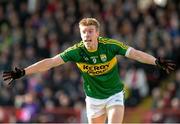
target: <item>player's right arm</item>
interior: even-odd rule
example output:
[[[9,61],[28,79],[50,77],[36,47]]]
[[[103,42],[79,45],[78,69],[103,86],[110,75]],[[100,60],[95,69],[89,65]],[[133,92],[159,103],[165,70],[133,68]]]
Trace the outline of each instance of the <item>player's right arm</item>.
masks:
[[[25,75],[29,75],[31,74],[43,72],[48,70],[54,67],[61,65],[65,63],[61,57],[60,58],[59,54],[51,58],[47,58],[40,61],[32,65],[27,67],[28,68],[23,69],[25,70]]]
[[[82,57],[79,56],[78,46],[77,45],[73,45],[75,46],[70,47],[61,53],[51,58],[47,58],[40,61],[23,69],[17,68],[14,69],[16,70],[7,71],[3,72],[3,79],[5,83],[5,85],[11,85],[13,80],[19,79],[20,78],[26,75],[32,75],[30,74],[40,73],[48,70],[52,68],[63,64],[69,61],[74,61],[72,62],[80,61],[78,60]]]
[[[62,58],[61,58],[59,54],[51,58],[47,58],[40,61],[36,63],[25,68],[26,69],[15,68],[15,70],[4,72],[3,73],[3,79],[5,83],[5,85],[11,86],[9,85],[11,85],[13,80],[23,77],[23,76],[37,73],[43,72],[48,70],[54,67],[61,65],[65,63]]]

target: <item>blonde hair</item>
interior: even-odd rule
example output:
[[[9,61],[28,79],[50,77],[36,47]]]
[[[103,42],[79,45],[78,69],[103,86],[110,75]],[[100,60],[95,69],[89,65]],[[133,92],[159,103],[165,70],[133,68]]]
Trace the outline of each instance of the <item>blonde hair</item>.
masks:
[[[87,26],[94,25],[96,28],[98,32],[100,28],[100,24],[99,21],[98,21],[94,18],[83,18],[79,23],[79,27],[82,26]]]

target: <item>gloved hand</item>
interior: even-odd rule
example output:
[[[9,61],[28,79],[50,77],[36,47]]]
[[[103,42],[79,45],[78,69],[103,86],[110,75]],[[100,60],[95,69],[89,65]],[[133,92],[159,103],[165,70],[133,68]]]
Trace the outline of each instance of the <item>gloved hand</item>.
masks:
[[[170,72],[175,70],[176,64],[175,65],[174,61],[170,60],[165,60],[159,57],[159,59],[158,57],[155,61],[157,67],[161,69],[167,71],[165,72],[169,74]]]
[[[15,67],[15,70],[9,71],[5,72],[7,71],[3,72],[3,78],[5,85],[10,86],[11,86],[13,81],[24,76],[25,75],[25,71],[26,70],[22,69]]]

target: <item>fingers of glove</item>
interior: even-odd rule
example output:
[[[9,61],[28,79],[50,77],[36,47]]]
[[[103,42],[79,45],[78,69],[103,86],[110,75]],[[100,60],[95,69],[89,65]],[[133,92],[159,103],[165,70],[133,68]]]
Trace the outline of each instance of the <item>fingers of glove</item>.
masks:
[[[3,75],[3,77],[2,75],[3,79],[8,77],[12,77],[12,75]]]
[[[11,77],[6,77],[2,79],[5,81],[10,79],[14,79]]]
[[[162,65],[169,66],[174,66],[175,67],[176,66],[175,62],[170,60],[166,60]]]
[[[5,83],[5,86],[10,87],[12,83],[13,79],[11,79],[6,81],[5,81],[4,85]]]
[[[161,58],[157,59],[159,60],[160,64],[165,65],[176,65],[175,62],[176,61],[170,60],[165,60]]]
[[[8,77],[12,77],[12,74],[10,73],[4,74],[4,72],[2,77],[4,78]]]
[[[176,67],[176,64],[174,63],[168,63],[165,65],[170,66],[174,68]]]
[[[13,79],[11,79],[10,81],[9,79],[8,85],[9,87],[12,83]]]
[[[13,73],[11,72],[3,72],[3,77],[8,76],[9,76]]]
[[[167,66],[168,69],[172,71],[176,70],[175,69],[175,68],[171,66]]]
[[[166,71],[168,74],[173,71],[176,70],[170,66],[167,66]]]

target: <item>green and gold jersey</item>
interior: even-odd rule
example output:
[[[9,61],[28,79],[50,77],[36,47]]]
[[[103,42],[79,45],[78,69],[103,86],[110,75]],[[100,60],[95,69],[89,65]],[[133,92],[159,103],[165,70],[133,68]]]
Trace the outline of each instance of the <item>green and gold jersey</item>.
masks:
[[[83,85],[85,92],[87,96],[99,99],[104,99],[109,97],[110,96],[123,90],[124,85],[120,79],[118,71],[118,68],[116,55],[120,55],[125,56],[126,52],[127,52],[128,46],[127,46],[121,42],[117,41],[113,39],[99,37],[98,40],[99,41],[98,45],[98,49],[94,52],[89,52],[85,47],[82,41],[67,49],[64,52],[60,53],[61,58],[66,62],[69,61],[75,62],[80,70],[83,78]]]

